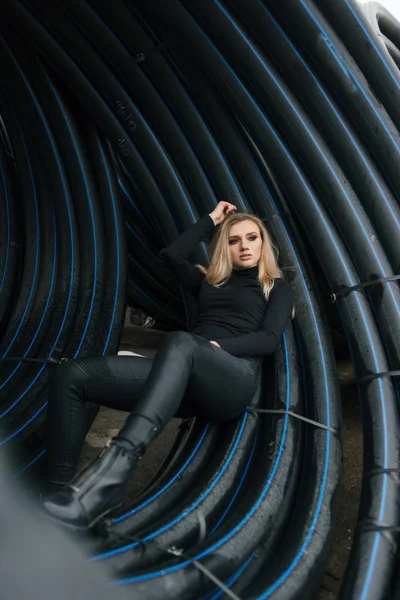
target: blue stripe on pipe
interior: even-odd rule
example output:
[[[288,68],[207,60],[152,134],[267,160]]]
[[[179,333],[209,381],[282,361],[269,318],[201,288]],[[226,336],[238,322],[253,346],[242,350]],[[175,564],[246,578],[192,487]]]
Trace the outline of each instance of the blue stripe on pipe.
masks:
[[[117,217],[115,200],[108,164],[105,157],[103,147],[98,138],[98,139],[102,160],[106,171],[112,204],[115,234],[116,240],[115,240],[117,264],[115,278],[115,286],[113,308],[107,337],[102,355],[105,355],[107,351],[114,324],[117,307],[117,304],[119,296],[119,289],[121,265],[121,249],[120,238],[119,223]]]
[[[47,293],[47,298],[45,306],[35,334],[23,356],[26,357],[31,349],[40,330],[46,315],[52,296],[52,292],[54,284],[55,278],[57,259],[57,238],[55,214],[53,208],[53,227],[54,231],[53,250],[53,260],[50,287]],[[19,402],[19,398],[0,414],[0,419],[4,418],[14,407]],[[21,360],[8,377],[4,381],[0,389],[6,385],[17,371],[22,363]]]
[[[321,93],[324,97],[335,116],[338,120],[343,128],[351,144],[353,149],[359,156],[363,162],[365,168],[369,173],[371,177],[374,181],[380,193],[381,199],[389,211],[400,232],[400,223],[386,195],[382,189],[376,176],[367,161],[364,154],[361,150],[350,130],[326,92],[320,82],[294,45],[290,39],[270,12],[260,0],[257,0],[263,10],[267,13],[269,17],[298,58],[311,77]]]
[[[353,204],[349,198],[348,194],[338,176],[335,172],[325,154],[302,117],[299,113],[291,100],[276,78],[270,70],[259,53],[252,45],[249,39],[239,28],[224,8],[223,8],[218,0],[214,0],[215,5],[220,9],[240,36],[242,40],[246,42],[248,48],[257,59],[263,68],[268,74],[285,99],[287,103],[295,114],[319,153],[322,160],[326,165],[330,171],[342,193],[354,217],[357,221],[367,243],[372,251],[379,266],[382,271],[383,277],[389,277],[389,273],[384,269],[375,247],[375,245],[371,240],[370,236]],[[400,307],[395,298],[392,286],[388,285],[388,290],[392,298],[393,303],[400,318]],[[335,221],[333,214],[332,219]]]
[[[237,488],[232,496],[230,501],[224,512],[218,521],[209,533],[210,536],[217,530],[225,519],[234,503],[242,487],[250,467],[256,446],[258,438],[259,430],[259,425],[257,422],[257,429],[252,449],[248,460]]]
[[[376,109],[371,102],[363,88],[354,76],[352,74],[353,80],[364,97],[365,97],[381,123],[382,127],[384,128],[387,133],[390,140],[393,148],[397,154],[400,154],[400,149],[398,143],[393,137],[384,121]],[[330,46],[329,46],[332,55],[335,59],[337,63],[341,66],[341,57],[339,52],[320,23],[315,17],[310,10],[304,3],[303,0],[299,0],[309,15],[323,35],[325,39],[330,41]],[[371,41],[372,45],[373,43],[372,39]]]
[[[34,464],[45,454],[46,450],[45,451],[44,449],[28,463],[22,468],[17,472],[13,474],[13,478],[17,478],[18,477]]]
[[[174,519],[167,524],[146,536],[143,540],[148,541],[155,538],[179,522],[185,517],[195,510],[200,503],[210,494],[212,490],[217,484],[225,472],[229,465],[237,448],[243,434],[244,428],[247,421],[247,414],[245,413],[242,418],[241,426],[233,446],[220,471],[213,481],[193,504],[182,512],[179,516]],[[91,558],[90,561],[96,561],[118,555],[139,545],[136,541],[127,545],[104,553]]]
[[[283,418],[284,422],[282,437],[275,463],[271,476],[264,488],[260,496],[253,507],[235,528],[213,545],[194,557],[198,560],[208,555],[216,550],[224,543],[233,537],[251,517],[257,509],[262,500],[269,488],[271,484],[279,464],[282,453],[283,453],[289,417],[286,414]],[[179,564],[155,572],[114,581],[114,585],[124,585],[141,581],[144,581],[171,573],[191,564],[190,559]],[[290,388],[289,367],[287,370],[287,382],[286,409],[289,410],[290,404]],[[286,364],[289,365],[286,337],[284,334],[284,341]]]
[[[113,519],[112,523],[115,524],[120,522],[144,509],[147,506],[153,502],[169,488],[181,475],[193,459],[204,440],[205,436],[209,429],[209,425],[207,425],[204,430],[198,442],[189,457],[175,475],[155,494],[149,498],[144,502],[126,513],[114,519]]]
[[[67,302],[63,318],[59,332],[53,344],[53,348],[49,354],[50,357],[57,345],[59,338],[61,335],[68,312],[70,303],[71,302],[73,282],[75,247],[72,231],[72,224],[71,211],[67,192],[66,185],[61,166],[61,162],[59,156],[52,134],[49,128],[43,112],[31,87],[25,76],[14,57],[9,50],[10,54],[24,81],[30,92],[32,98],[41,117],[54,153],[61,180],[67,207],[69,228],[71,239],[71,274]],[[33,181],[33,174],[21,127],[16,115],[15,116],[25,150],[31,174],[32,180]],[[23,394],[18,398],[17,402],[19,402],[29,390],[35,382],[46,366],[43,366],[39,371],[37,375],[33,381]]]
[[[224,584],[229,588],[239,579],[242,574],[247,568],[254,558],[256,553],[253,553],[243,564]],[[213,590],[198,600],[216,600],[221,597],[224,593],[224,591],[220,589],[217,593]]]

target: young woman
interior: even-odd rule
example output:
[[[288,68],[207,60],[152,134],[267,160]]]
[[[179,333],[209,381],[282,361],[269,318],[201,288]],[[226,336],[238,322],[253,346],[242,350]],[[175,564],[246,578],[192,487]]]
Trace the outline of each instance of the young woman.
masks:
[[[261,358],[274,352],[293,311],[293,290],[282,278],[270,238],[262,222],[254,215],[235,212],[237,207],[227,202],[220,202],[212,213],[206,215],[184,233],[164,251],[165,258],[182,286],[197,299],[198,314],[192,333],[176,332],[166,334],[154,360],[140,357],[118,356],[72,360],[63,363],[54,373],[50,381],[48,415],[48,446],[49,478],[52,488],[60,490],[43,501],[45,510],[53,519],[74,527],[90,527],[122,501],[129,479],[140,456],[172,417],[199,416],[216,423],[233,419],[245,411],[255,392]],[[86,434],[85,401],[131,412],[117,438],[110,440],[98,458],[77,476],[73,477]],[[215,234],[210,268],[192,264],[188,258],[198,243]]]

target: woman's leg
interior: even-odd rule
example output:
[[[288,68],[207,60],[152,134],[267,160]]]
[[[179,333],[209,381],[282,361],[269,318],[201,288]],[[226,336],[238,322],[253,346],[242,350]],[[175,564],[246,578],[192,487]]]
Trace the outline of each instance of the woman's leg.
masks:
[[[251,361],[235,357],[213,345],[203,338],[184,332],[177,332],[166,335],[154,361],[149,375],[141,391],[139,400],[135,405],[118,436],[126,439],[136,446],[142,444],[144,449],[148,444],[178,411],[185,396],[185,409],[193,414],[197,414],[214,421],[224,421],[231,420],[245,410],[255,391],[257,369]],[[144,435],[144,431],[148,433],[149,439]]]
[[[119,503],[124,496],[127,482],[138,460],[148,445],[177,412],[187,390],[192,391],[195,405],[194,412],[198,410],[206,416],[222,421],[232,419],[244,410],[255,392],[257,369],[250,361],[236,358],[199,337],[181,332],[165,336],[147,379],[140,392],[140,398],[133,409],[120,433],[99,456],[96,464],[89,467],[71,482],[70,486],[45,503],[45,508],[52,517],[66,524],[76,527],[89,527]],[[225,394],[226,398],[223,410],[217,406]]]
[[[86,413],[85,402],[91,402],[119,410],[131,411],[147,378],[151,368],[152,359],[132,356],[110,356],[106,357],[93,357],[67,361],[63,363],[52,373],[49,383],[49,397],[47,417],[47,458],[49,483],[54,487],[61,486],[70,481],[74,474],[87,432]]]

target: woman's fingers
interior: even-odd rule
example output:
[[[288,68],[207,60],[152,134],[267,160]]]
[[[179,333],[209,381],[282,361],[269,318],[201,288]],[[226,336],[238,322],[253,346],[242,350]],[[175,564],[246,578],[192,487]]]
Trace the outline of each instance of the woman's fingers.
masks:
[[[220,201],[214,210],[210,215],[213,220],[215,224],[219,224],[223,222],[226,217],[233,211],[237,210],[236,206],[228,202],[224,201]]]
[[[237,210],[236,206],[228,202],[223,202],[220,204],[224,205],[220,208],[222,208],[222,213],[225,217],[226,216],[236,210]]]

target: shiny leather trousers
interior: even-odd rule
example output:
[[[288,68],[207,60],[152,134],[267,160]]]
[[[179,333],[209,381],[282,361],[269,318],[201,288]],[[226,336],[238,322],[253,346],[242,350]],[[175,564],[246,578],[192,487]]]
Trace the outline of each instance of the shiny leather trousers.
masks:
[[[47,430],[48,476],[50,481],[58,485],[69,482],[75,472],[87,431],[86,407],[84,403],[89,402],[130,413],[119,435],[144,449],[160,432],[172,417],[187,417],[198,416],[208,421],[221,422],[232,420],[243,412],[251,401],[256,389],[259,364],[257,360],[235,357],[199,336],[184,332],[166,333],[155,359],[131,356],[114,356],[86,358],[66,361],[55,370],[50,379]]]

